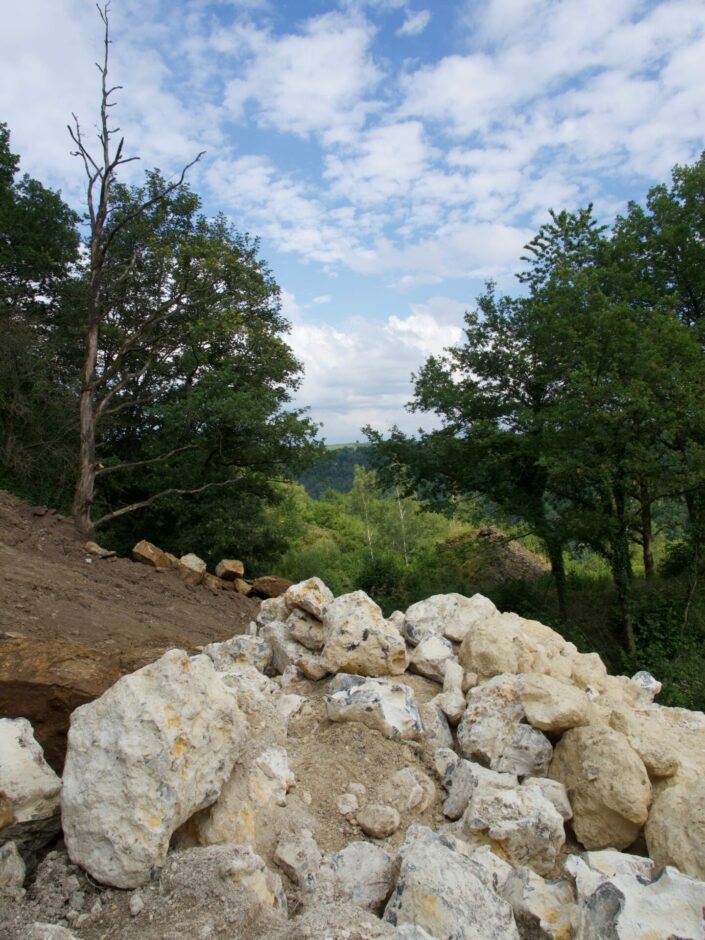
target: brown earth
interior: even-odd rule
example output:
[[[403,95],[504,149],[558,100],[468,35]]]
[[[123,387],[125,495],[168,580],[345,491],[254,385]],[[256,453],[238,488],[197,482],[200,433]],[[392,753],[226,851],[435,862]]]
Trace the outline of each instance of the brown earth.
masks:
[[[258,610],[259,602],[234,592],[186,586],[173,571],[162,572],[124,558],[100,558],[87,553],[70,520],[50,510],[30,506],[0,490],[0,636],[43,640],[67,640],[116,659],[124,672],[157,658],[164,649],[176,647],[192,650],[198,646],[243,632]]]

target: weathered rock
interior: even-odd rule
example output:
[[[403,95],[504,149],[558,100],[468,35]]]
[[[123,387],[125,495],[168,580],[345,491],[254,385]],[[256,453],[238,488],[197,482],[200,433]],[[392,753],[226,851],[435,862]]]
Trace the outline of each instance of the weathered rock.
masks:
[[[548,675],[526,674],[521,677],[517,687],[520,702],[529,724],[542,731],[562,733],[570,728],[587,725],[590,720],[590,701],[584,692],[571,683],[558,680]]]
[[[242,578],[236,578],[232,583],[236,592],[245,596],[251,595],[253,591],[252,583]]]
[[[319,880],[321,887],[329,897],[336,898],[342,897],[369,911],[380,913],[392,891],[396,877],[397,869],[396,860],[380,847],[370,842],[355,841],[350,843],[340,851],[326,856],[320,870]]]
[[[546,881],[529,868],[521,868],[510,876],[502,895],[512,906],[520,935],[527,940],[571,940],[577,921],[577,909],[573,884],[569,880]]]
[[[81,865],[98,881],[129,889],[148,882],[153,869],[163,865],[172,833],[194,813],[215,801],[237,758],[246,730],[233,693],[221,680],[207,656],[188,657],[180,650],[171,650],[156,662],[120,680],[98,700],[78,709],[72,717],[62,795],[62,816],[65,840],[71,860]]]
[[[456,661],[451,643],[443,637],[435,635],[429,635],[422,638],[414,650],[409,660],[409,669],[437,682],[443,683],[447,664]]]
[[[638,672],[631,678],[631,682],[638,687],[638,699],[640,703],[647,704],[653,702],[655,697],[662,690],[662,684],[652,675],[647,671],[643,670]]]
[[[660,709],[652,707],[634,709],[623,706],[613,706],[610,711],[609,723],[613,729],[625,735],[630,745],[642,760],[651,779],[672,777],[676,772],[680,763],[677,749],[671,744],[669,730],[660,718],[662,713]]]
[[[274,862],[283,870],[293,883],[297,885],[304,891],[309,892],[315,888],[317,876],[322,856],[310,830],[304,830],[279,842],[274,857]]]
[[[479,594],[469,598],[456,593],[436,595],[412,605],[406,612],[403,632],[410,644],[416,645],[427,635],[443,635],[450,640],[461,642],[470,629],[487,617],[497,613],[495,605],[488,599]]]
[[[423,726],[423,734],[432,750],[440,748],[453,748],[453,742],[452,733],[446,716],[438,704],[432,700],[421,705],[419,711]]]
[[[312,651],[319,651],[324,648],[326,636],[323,624],[316,617],[296,607],[287,618],[286,622],[292,639]]]
[[[57,640],[37,640],[18,638],[2,640],[2,655],[0,659],[0,714],[9,718],[27,718],[32,724],[37,741],[42,745],[46,761],[60,774],[63,767],[70,716],[76,708],[98,697],[119,678],[120,672],[114,660],[86,647]]]
[[[356,813],[359,808],[359,802],[356,794],[349,792],[345,792],[337,796],[335,800],[337,811],[344,816],[349,817]]]
[[[519,695],[520,679],[512,675],[500,675],[470,690],[467,700],[467,707],[457,730],[458,744],[461,753],[468,758],[498,771],[523,775],[545,775],[551,760],[552,747],[547,738],[539,731],[523,723],[524,711]]]
[[[277,598],[284,594],[293,583],[287,579],[274,576],[262,576],[252,580],[251,585],[253,592],[265,598]]]
[[[465,674],[463,669],[459,662],[455,658],[446,662],[443,681],[443,693],[459,693],[464,696],[463,687],[463,683]]]
[[[263,748],[250,762],[236,764],[230,776],[223,786],[217,800],[207,809],[193,817],[188,824],[200,846],[227,843],[256,845],[261,839],[262,833],[270,824],[270,819],[275,809],[286,805],[287,793],[296,780],[289,767],[287,751],[280,745]]]
[[[104,548],[95,542],[93,541],[88,541],[84,543],[84,550],[89,554],[99,558],[106,559],[117,557],[117,552],[113,550],[109,550]]]
[[[311,680],[316,681],[324,677],[329,671],[320,657],[290,638],[289,629],[286,624],[278,621],[271,621],[261,627],[260,636],[269,643],[272,651],[272,667],[276,673],[283,675],[289,667],[294,667]]]
[[[705,854],[702,849],[705,844],[705,780],[690,774],[679,774],[656,794],[645,829],[645,836],[650,856],[658,866],[672,865],[691,877],[705,881]]]
[[[401,823],[400,813],[394,807],[384,804],[368,803],[357,814],[357,823],[365,834],[373,838],[382,839],[389,837],[398,829]]]
[[[572,819],[573,813],[565,786],[561,782],[545,777],[526,777],[522,782],[521,786],[524,788],[534,788],[539,790],[547,800],[552,803],[555,808],[565,821]]]
[[[466,700],[462,693],[455,690],[441,692],[431,700],[443,713],[451,725],[457,726],[464,716],[466,709]]]
[[[385,620],[379,607],[362,590],[338,597],[326,606],[323,618],[327,639],[321,658],[323,666],[331,673],[344,672],[364,676],[398,675],[405,671],[407,665],[406,646],[404,640],[394,625]]]
[[[334,600],[334,595],[321,579],[314,577],[290,586],[284,595],[284,601],[290,611],[298,609],[308,613],[320,621],[323,619],[324,612],[328,604]]]
[[[0,831],[0,844],[13,841],[25,859],[30,860],[35,852],[52,839],[60,829],[59,808],[61,780],[45,761],[41,748],[33,736],[31,724],[23,718],[12,719],[2,718],[0,722],[0,795],[2,799],[2,827]]]
[[[10,841],[0,845],[0,891],[7,889],[13,891],[22,888],[26,874],[26,867],[23,859],[15,843]]]
[[[77,936],[68,929],[62,926],[58,925],[40,922],[34,922],[28,929],[26,936],[27,940],[81,940]]]
[[[388,738],[399,739],[417,739],[423,731],[413,692],[408,686],[386,680],[345,674],[341,674],[331,681],[325,700],[328,718],[332,721],[358,721],[379,731]]]
[[[217,565],[215,569],[215,575],[223,580],[233,582],[244,577],[245,568],[242,561],[233,559],[223,559]]]
[[[608,847],[624,848],[631,844],[646,821],[651,800],[651,787],[643,762],[632,748],[624,735],[609,728],[601,727],[574,728],[564,735],[555,750],[549,773],[551,777],[563,783],[568,791],[574,815],[573,826],[577,838],[587,849],[600,849]]]
[[[276,621],[281,622],[285,622],[290,612],[287,607],[282,595],[262,600],[255,622],[261,626]]]
[[[217,671],[226,671],[233,668],[236,664],[245,662],[249,663],[259,671],[264,673],[269,666],[272,656],[272,649],[268,642],[260,637],[245,635],[238,635],[226,641],[208,644],[201,651],[211,659]]]
[[[411,766],[407,766],[396,772],[383,784],[379,795],[381,800],[393,806],[401,813],[414,811],[423,812],[432,802],[436,794],[436,789],[432,780],[421,770]]]
[[[396,929],[391,940],[436,940],[436,938],[432,937],[427,931],[415,924],[405,924]]]
[[[459,819],[465,812],[476,790],[484,780],[490,781],[492,786],[513,789],[519,784],[514,775],[497,773],[473,762],[460,759],[451,749],[438,749],[435,755],[436,768],[443,786],[448,793],[443,805],[444,815],[453,820]]]
[[[203,574],[202,583],[203,586],[215,593],[222,590],[232,590],[233,588],[232,582],[225,581],[207,572]]]
[[[181,580],[190,585],[197,585],[201,583],[206,572],[206,563],[193,553],[187,553],[179,558],[177,571]]]
[[[591,687],[601,689],[607,675],[604,665],[596,654],[580,654],[574,645],[546,626],[536,621],[526,620],[515,614],[495,614],[477,623],[466,635],[457,654],[465,671],[477,673],[481,680],[504,674],[537,673],[568,681],[573,680],[582,690]]]
[[[156,546],[146,540],[142,540],[135,545],[132,550],[132,557],[134,561],[148,565],[159,570],[167,570],[173,566],[168,555]]]
[[[401,865],[399,876],[393,893],[385,909],[384,919],[396,926],[411,924],[426,930],[432,937],[462,940],[518,940],[519,936],[510,906],[485,885],[485,874],[480,865],[453,848],[449,840],[422,826],[412,824],[400,849]]]
[[[504,776],[490,770],[479,776],[459,825],[465,839],[481,844],[488,838],[499,845],[507,859],[515,866],[525,865],[542,875],[551,874],[555,869],[565,838],[563,819],[553,804],[537,788],[507,787]]]
[[[607,875],[590,868],[583,859],[571,855],[566,865],[566,871],[574,878],[578,900],[578,921],[575,936],[578,940],[600,940],[607,937],[617,940],[643,940],[650,937],[667,938],[693,938],[705,936],[705,883],[688,878],[673,868],[667,866],[654,881],[648,883],[633,873],[623,872]]]

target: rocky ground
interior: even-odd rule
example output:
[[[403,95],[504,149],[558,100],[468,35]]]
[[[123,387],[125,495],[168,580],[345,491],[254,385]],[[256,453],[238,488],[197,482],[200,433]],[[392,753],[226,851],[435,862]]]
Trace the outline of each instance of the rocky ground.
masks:
[[[0,718],[0,936],[13,940],[236,938],[259,940],[365,940],[382,936],[402,940],[660,940],[705,937],[705,715],[655,705],[660,684],[645,672],[631,678],[609,676],[597,655],[583,655],[547,626],[496,610],[487,598],[438,595],[386,619],[362,591],[336,598],[315,578],[262,603],[244,633],[172,650],[113,681],[102,693],[73,712],[63,779],[45,762],[31,723],[21,718]],[[160,589],[171,575],[150,574]]]

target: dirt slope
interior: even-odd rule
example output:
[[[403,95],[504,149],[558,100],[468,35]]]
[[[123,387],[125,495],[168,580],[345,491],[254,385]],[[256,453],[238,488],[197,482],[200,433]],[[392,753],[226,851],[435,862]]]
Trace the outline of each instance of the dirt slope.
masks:
[[[191,588],[183,584],[174,572],[161,573],[125,558],[100,559],[86,553],[70,521],[54,512],[31,507],[4,491],[0,491],[0,633],[37,639],[65,639],[105,653],[127,658],[141,648],[193,647],[241,633],[258,610],[258,602],[229,591],[214,593],[202,587]]]

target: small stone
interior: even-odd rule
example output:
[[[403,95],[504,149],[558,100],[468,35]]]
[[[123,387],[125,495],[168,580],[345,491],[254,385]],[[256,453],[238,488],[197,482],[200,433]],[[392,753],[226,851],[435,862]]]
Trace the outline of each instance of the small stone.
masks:
[[[348,786],[348,791],[353,794],[359,799],[361,799],[366,795],[367,789],[364,784],[357,782],[351,782]]]
[[[639,703],[647,704],[653,702],[655,697],[662,690],[662,683],[647,671],[643,670],[638,672],[631,678],[631,682],[636,686],[638,690],[637,694]]]
[[[193,553],[188,553],[180,557],[177,570],[181,580],[190,585],[198,585],[203,581],[203,577],[206,572],[206,563]]]
[[[430,748],[434,751],[440,748],[453,748],[453,738],[446,715],[436,703],[432,700],[419,707],[420,715],[423,725],[424,736]]]
[[[143,898],[140,892],[136,891],[131,894],[129,901],[129,906],[130,914],[134,917],[138,916],[144,909],[145,903]]]
[[[322,855],[310,831],[302,830],[301,832],[280,841],[274,855],[274,862],[279,865],[289,878],[303,890],[310,891],[315,887],[318,870],[320,866]]]
[[[0,847],[0,889],[18,889],[22,888],[26,874],[26,869],[25,864],[14,842],[8,842]]]
[[[367,804],[357,815],[358,824],[365,834],[373,838],[383,839],[393,834],[399,827],[401,823],[400,813],[393,807],[383,804]]]
[[[443,683],[446,669],[449,662],[456,663],[451,643],[443,637],[431,634],[422,638],[414,650],[409,661],[409,669],[431,680]]]
[[[347,816],[351,815],[357,811],[359,807],[359,803],[355,794],[347,792],[337,796],[335,801],[338,812],[342,815]]]
[[[379,914],[392,891],[396,875],[396,867],[395,860],[377,844],[361,841],[350,842],[340,851],[326,856],[319,872],[319,885],[336,903],[342,897],[350,900],[361,907]]]
[[[134,561],[148,565],[159,570],[166,570],[173,566],[167,554],[148,541],[142,540],[136,544],[132,550],[132,557]]]
[[[420,813],[425,811],[434,799],[436,791],[433,781],[422,771],[416,768],[408,766],[393,774],[383,785],[380,791],[381,798],[401,812],[410,812],[415,810]]]

